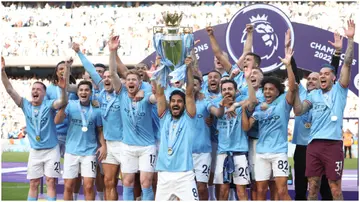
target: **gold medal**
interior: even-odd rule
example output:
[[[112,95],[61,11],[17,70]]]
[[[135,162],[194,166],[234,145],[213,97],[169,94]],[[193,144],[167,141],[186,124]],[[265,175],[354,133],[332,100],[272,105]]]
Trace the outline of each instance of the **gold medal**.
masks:
[[[311,123],[305,123],[305,128],[309,129],[310,127],[311,129]]]
[[[41,140],[39,135],[38,136],[37,134],[36,139],[39,143],[40,141]]]
[[[173,151],[172,148],[168,148],[168,155],[172,155]]]

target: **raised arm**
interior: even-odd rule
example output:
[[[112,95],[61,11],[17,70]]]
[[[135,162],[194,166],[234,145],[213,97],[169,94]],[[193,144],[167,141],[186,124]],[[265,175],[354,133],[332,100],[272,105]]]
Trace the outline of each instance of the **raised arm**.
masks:
[[[108,43],[110,54],[109,67],[109,71],[111,78],[113,86],[116,92],[119,92],[122,86],[122,84],[120,78],[117,73],[117,64],[116,60],[117,52],[119,45],[120,41],[118,36],[115,36],[110,39]]]
[[[287,70],[288,78],[288,88],[289,88],[286,94],[286,99],[289,104],[292,105],[294,104],[294,100],[296,91],[295,76],[294,74],[290,62],[291,64],[291,59],[294,53],[291,48],[287,48],[285,51],[285,58],[280,58]]]
[[[196,108],[194,94],[194,80],[192,66],[192,59],[190,58],[186,58],[185,61],[186,66],[187,64],[186,72],[187,76],[186,89],[185,95],[186,105],[185,105],[188,115],[193,118],[196,114]]]
[[[198,76],[202,81],[202,74],[199,68],[198,60],[195,53],[195,49],[192,49],[191,53],[191,57],[193,61],[193,66],[194,66],[193,70],[193,74],[196,76]],[[194,42],[194,46],[201,41],[199,40],[198,40]]]
[[[257,101],[255,90],[252,85],[250,77],[251,73],[252,72],[245,72],[245,76],[248,87],[248,96],[249,94],[247,106],[248,111],[252,112],[253,111],[255,107],[258,102],[258,99]]]
[[[255,122],[255,119],[252,117],[248,117],[247,113],[245,108],[243,108],[242,113],[242,129],[247,132],[248,131],[250,130]]]
[[[247,36],[243,51],[242,55],[239,58],[237,62],[238,68],[239,66],[242,71],[243,69],[243,64],[246,54],[252,52],[253,38],[253,32],[254,28],[252,24],[247,24],[246,27]]]
[[[95,68],[93,64],[85,57],[80,50],[80,45],[76,43],[73,43],[72,48],[78,55],[86,71],[90,74],[91,78],[95,83],[97,85],[99,85],[102,80],[102,79],[98,73],[97,73]]]
[[[206,29],[208,33],[210,41],[211,46],[214,54],[224,68],[228,73],[230,72],[232,67],[231,63],[230,63],[228,58],[224,55],[215,37],[213,32],[213,28],[211,27],[207,27]]]
[[[292,55],[291,60],[291,62],[290,63],[292,68],[293,74],[294,74],[296,83],[300,85],[300,79],[301,79],[299,75],[297,65],[295,61],[295,59]],[[291,31],[292,30],[288,29],[285,35],[285,52],[290,48],[291,44]]]
[[[166,98],[164,93],[164,89],[160,84],[156,84],[156,94],[157,104],[157,108],[158,116],[161,118],[164,114],[167,108],[167,103]]]
[[[66,117],[65,108],[66,110],[66,105],[62,107],[57,113],[54,119],[54,123],[57,124],[59,124],[63,122]]]
[[[334,35],[334,42],[328,41],[335,49],[335,52],[332,57],[331,64],[335,69],[335,75],[337,75],[339,65],[340,61],[340,57],[342,52],[343,41],[343,37],[337,32],[335,32]]]
[[[70,69],[73,62],[73,59],[71,58],[67,61],[65,61],[66,68],[65,71],[64,75],[65,81],[65,85],[62,89],[61,87],[61,93],[60,98],[54,101],[52,106],[54,109],[58,109],[66,105],[66,104],[68,100],[68,93],[67,93],[69,85]]]
[[[117,70],[120,74],[121,78],[125,79],[126,71],[127,73],[128,69],[126,66],[121,60],[117,53],[117,50],[116,53],[116,58]],[[120,47],[120,43],[119,36],[114,36],[118,38],[116,39],[119,40],[118,45],[117,43],[118,47]],[[115,37],[113,37],[109,40],[111,40]]]
[[[5,71],[5,60],[2,56],[1,59],[1,79],[4,86],[7,92],[14,101],[18,107],[21,107],[22,102],[22,98],[20,96],[13,87],[10,82]]]
[[[344,63],[341,69],[339,82],[343,87],[347,88],[349,84],[350,80],[350,75],[352,62],[354,57],[354,39],[353,39],[355,32],[355,24],[353,20],[348,20],[348,30],[344,29],[345,34],[348,38],[348,42],[346,51],[345,56]]]

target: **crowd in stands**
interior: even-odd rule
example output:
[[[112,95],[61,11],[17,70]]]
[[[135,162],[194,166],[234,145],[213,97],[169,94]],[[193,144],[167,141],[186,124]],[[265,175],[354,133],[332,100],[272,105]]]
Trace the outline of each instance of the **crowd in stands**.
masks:
[[[107,55],[106,41],[113,30],[120,35],[121,47],[119,54],[126,56],[136,54],[139,58],[143,58],[154,51],[152,41],[153,26],[164,25],[161,12],[166,11],[184,12],[181,25],[193,27],[194,31],[205,28],[208,24],[215,25],[229,22],[234,14],[243,7],[256,2],[223,2],[169,3],[160,4],[155,2],[139,3],[122,2],[108,3],[88,3],[84,2],[71,4],[68,10],[66,2],[58,3],[49,3],[41,2],[35,3],[3,2],[1,6],[2,11],[2,29],[3,38],[2,51],[4,56],[62,56],[65,50],[73,41],[79,43],[86,55]],[[342,27],[350,17],[354,18],[358,15],[359,3],[353,2],[343,2],[330,1],[326,2],[268,2],[279,8],[294,22],[302,23],[322,28],[326,30],[343,32]],[[359,41],[356,37],[354,41]]]
[[[2,56],[65,56],[63,50],[67,50],[72,42],[78,42],[86,55],[107,55],[106,41],[113,30],[120,35],[121,43],[119,55],[126,56],[136,54],[139,58],[143,58],[154,51],[152,43],[152,27],[158,25],[163,25],[161,11],[184,12],[182,26],[192,26],[194,31],[205,28],[208,24],[215,25],[229,22],[234,14],[243,7],[254,2],[221,2],[169,3],[160,4],[151,2],[143,3],[138,2],[134,3],[122,2],[110,3],[106,2],[100,3],[73,3],[68,10],[66,2],[49,2],[26,2],[22,3],[16,2],[1,2],[2,28]],[[353,2],[304,2],[300,3],[286,2],[268,2],[279,8],[294,22],[312,25],[326,30],[342,32],[342,27],[350,17],[355,18],[359,10],[359,3]],[[24,114],[12,101],[1,84],[0,91],[0,114],[1,125],[0,132],[2,138],[7,137],[8,133],[15,130],[20,130],[25,124]],[[26,91],[35,80],[35,78],[14,78],[10,80],[17,92],[26,92],[23,96],[30,98],[30,91]],[[357,117],[357,96],[349,93],[344,117]],[[49,80],[44,79],[45,84],[50,84]],[[356,126],[352,131],[358,133]]]

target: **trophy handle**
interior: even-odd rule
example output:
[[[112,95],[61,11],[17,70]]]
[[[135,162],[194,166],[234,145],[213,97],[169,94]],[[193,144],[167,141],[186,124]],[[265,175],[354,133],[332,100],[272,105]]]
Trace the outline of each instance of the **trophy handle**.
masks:
[[[163,33],[163,27],[161,26],[154,26],[153,28],[153,32],[154,34],[159,33]]]

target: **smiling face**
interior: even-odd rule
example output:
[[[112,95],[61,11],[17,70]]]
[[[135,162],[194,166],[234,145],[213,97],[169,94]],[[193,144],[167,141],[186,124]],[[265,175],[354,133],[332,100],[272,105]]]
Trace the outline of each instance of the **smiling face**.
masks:
[[[41,104],[46,94],[46,91],[43,85],[39,83],[34,83],[32,87],[31,93],[32,101],[35,105],[37,105]]]
[[[320,70],[319,78],[320,82],[320,88],[327,91],[331,89],[333,84],[335,80],[335,76],[331,68],[329,68],[325,67]]]
[[[279,91],[274,84],[271,83],[267,83],[264,85],[263,92],[265,99],[266,103],[271,103],[278,97],[280,93]]]
[[[104,74],[103,82],[104,86],[104,89],[109,92],[113,90],[113,86],[112,85],[110,73],[109,71],[105,71]]]
[[[81,103],[84,103],[90,100],[90,97],[92,93],[92,90],[89,85],[85,84],[82,84],[78,86],[77,95],[78,96]]]
[[[102,79],[104,79],[104,75],[105,69],[102,67],[94,67],[96,68],[96,72],[99,74]]]
[[[66,65],[64,63],[59,65],[58,65],[57,69],[56,74],[59,79],[64,77],[65,69],[66,69]]]
[[[175,95],[171,96],[169,105],[171,114],[173,117],[177,119],[181,117],[184,112],[185,108],[185,103],[183,98],[178,94],[173,94]]]
[[[250,78],[251,82],[252,85],[254,89],[258,89],[260,87],[261,83],[261,82],[263,78],[264,77],[262,72],[260,71],[262,70],[255,68],[257,69],[252,69]]]
[[[140,78],[137,74],[133,73],[129,73],[126,77],[126,87],[129,94],[134,96],[138,92],[140,84],[141,84],[140,79]]]
[[[233,83],[229,82],[228,82],[221,84],[221,93],[223,97],[230,96],[234,101],[236,93],[236,88]]]
[[[219,73],[217,72],[210,72],[208,75],[208,90],[213,93],[217,93],[219,92],[219,88],[221,77]]]
[[[194,79],[194,92],[195,94],[199,92],[200,92],[201,88],[201,84],[199,80],[198,79]]]
[[[142,63],[141,63],[137,65],[136,65],[135,69],[137,70],[140,75],[141,80],[144,81],[148,79],[148,75],[147,75],[146,71],[148,71],[148,69],[147,65],[146,65]]]
[[[318,89],[320,87],[319,74],[320,73],[314,72],[312,73],[308,76],[306,86],[308,91],[313,91],[311,90]]]

